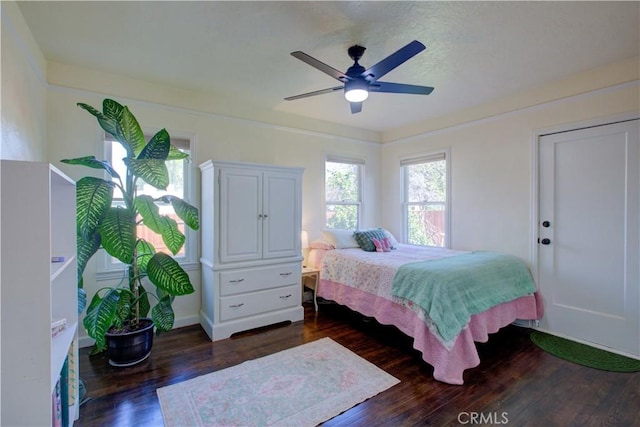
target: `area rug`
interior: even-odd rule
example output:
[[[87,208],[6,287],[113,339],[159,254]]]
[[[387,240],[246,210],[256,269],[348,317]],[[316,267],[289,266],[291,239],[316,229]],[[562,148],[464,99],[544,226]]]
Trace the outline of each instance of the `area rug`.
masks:
[[[157,389],[165,427],[206,426],[314,426],[331,418],[398,383],[397,379],[329,338],[322,339],[176,384]]]
[[[530,337],[533,343],[542,349],[555,356],[574,363],[597,369],[616,372],[635,372],[640,371],[640,360],[630,358],[566,339],[537,331],[533,331]]]

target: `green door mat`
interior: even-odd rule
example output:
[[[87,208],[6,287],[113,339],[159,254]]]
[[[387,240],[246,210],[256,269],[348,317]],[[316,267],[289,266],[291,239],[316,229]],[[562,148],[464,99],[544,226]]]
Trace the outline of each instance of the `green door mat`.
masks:
[[[597,369],[616,372],[635,372],[640,371],[640,360],[630,358],[556,336],[543,333],[537,331],[533,331],[530,336],[533,343],[550,354],[571,362],[585,366]]]

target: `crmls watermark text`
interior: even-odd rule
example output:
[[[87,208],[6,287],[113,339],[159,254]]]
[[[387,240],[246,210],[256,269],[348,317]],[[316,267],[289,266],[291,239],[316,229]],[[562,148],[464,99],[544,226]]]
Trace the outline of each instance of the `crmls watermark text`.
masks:
[[[462,412],[458,414],[458,423],[465,425],[481,425],[491,424],[496,425],[508,424],[508,412],[502,412],[501,413],[495,412],[486,413],[478,412]]]

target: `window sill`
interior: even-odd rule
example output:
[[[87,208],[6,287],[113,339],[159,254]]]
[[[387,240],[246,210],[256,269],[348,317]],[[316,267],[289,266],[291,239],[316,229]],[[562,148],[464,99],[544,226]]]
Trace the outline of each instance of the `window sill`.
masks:
[[[116,269],[110,270],[98,271],[96,275],[96,281],[108,281],[122,279],[123,277],[123,269]],[[196,271],[200,269],[200,262],[180,262],[181,267],[187,272],[192,271]]]

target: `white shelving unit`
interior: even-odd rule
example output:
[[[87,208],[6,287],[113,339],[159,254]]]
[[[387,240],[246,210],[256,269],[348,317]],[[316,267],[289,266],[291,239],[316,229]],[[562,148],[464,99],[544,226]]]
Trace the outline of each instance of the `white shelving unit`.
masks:
[[[69,426],[78,418],[78,352],[77,339],[78,317],[77,311],[75,182],[49,163],[2,160],[0,164],[1,250],[1,404],[0,425],[23,426],[51,426],[53,416],[52,395],[65,361],[69,357]],[[63,318],[67,321],[65,329],[53,338],[51,331],[51,323]],[[52,263],[52,257],[64,257],[64,261]]]

